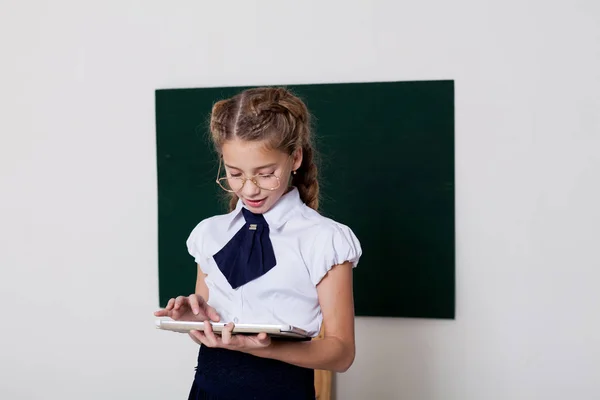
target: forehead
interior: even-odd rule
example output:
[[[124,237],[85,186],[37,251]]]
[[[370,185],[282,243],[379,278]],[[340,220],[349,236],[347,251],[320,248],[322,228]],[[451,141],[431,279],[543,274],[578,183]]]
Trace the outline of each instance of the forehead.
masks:
[[[234,140],[226,141],[221,148],[224,162],[231,166],[242,169],[251,169],[272,163],[278,163],[289,156],[285,153],[271,147],[264,141],[247,141],[236,139]]]

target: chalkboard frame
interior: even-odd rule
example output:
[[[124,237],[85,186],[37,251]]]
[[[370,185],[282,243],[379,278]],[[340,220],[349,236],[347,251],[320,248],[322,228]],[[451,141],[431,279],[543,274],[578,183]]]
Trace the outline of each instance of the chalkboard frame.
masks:
[[[284,85],[304,100],[312,114],[318,152],[322,193],[320,213],[352,227],[363,246],[363,256],[354,274],[355,311],[357,316],[374,316],[453,319],[455,315],[454,91],[454,80],[432,81],[345,83],[304,85]],[[195,225],[204,218],[226,212],[224,196],[214,182],[217,164],[208,133],[208,118],[213,103],[248,87],[215,87],[183,89],[160,89],[155,91],[158,188],[159,262],[159,302],[164,306],[170,297],[193,292],[197,269],[185,246],[185,240]]]

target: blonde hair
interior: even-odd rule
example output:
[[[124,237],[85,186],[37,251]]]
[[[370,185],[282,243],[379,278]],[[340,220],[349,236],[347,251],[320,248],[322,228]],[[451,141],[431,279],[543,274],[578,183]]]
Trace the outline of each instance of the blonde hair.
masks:
[[[219,101],[213,106],[210,121],[210,128],[212,140],[218,153],[221,154],[222,144],[229,140],[236,139],[251,141],[268,141],[271,147],[292,155],[297,149],[302,149],[303,157],[301,165],[292,178],[292,185],[298,189],[302,201],[308,206],[317,210],[319,203],[319,194],[318,171],[315,162],[315,154],[310,127],[310,115],[305,104],[288,90],[283,88],[256,88],[248,89],[229,99]],[[232,192],[229,205],[230,210],[234,209],[238,199],[236,194]]]

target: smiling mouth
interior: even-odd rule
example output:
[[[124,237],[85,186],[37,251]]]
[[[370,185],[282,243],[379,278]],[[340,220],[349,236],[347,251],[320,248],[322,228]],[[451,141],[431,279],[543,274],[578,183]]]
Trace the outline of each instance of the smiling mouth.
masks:
[[[264,202],[267,199],[265,198],[261,199],[255,200],[245,199],[244,199],[246,203],[247,203],[252,206],[257,206]]]

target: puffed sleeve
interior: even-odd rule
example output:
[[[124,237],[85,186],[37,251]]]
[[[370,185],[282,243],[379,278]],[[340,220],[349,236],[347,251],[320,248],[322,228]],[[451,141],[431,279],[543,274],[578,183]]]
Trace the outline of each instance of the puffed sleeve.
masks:
[[[322,280],[332,267],[347,262],[352,262],[353,268],[357,266],[362,253],[361,245],[358,239],[350,228],[342,224],[333,222],[320,228],[319,231],[315,236],[315,241],[312,250],[313,257],[309,269],[312,281],[315,286]]]
[[[210,265],[208,258],[205,251],[206,224],[207,220],[204,220],[197,225],[192,231],[189,236],[186,242],[187,248],[189,253],[194,259],[196,263],[200,265],[204,273],[208,273],[207,269]]]

